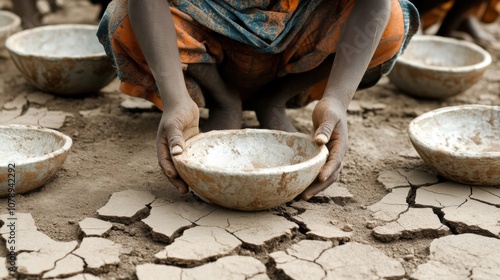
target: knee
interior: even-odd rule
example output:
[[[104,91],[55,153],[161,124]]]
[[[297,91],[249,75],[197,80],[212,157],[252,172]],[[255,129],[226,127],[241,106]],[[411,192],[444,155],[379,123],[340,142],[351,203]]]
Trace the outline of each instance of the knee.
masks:
[[[382,76],[382,68],[380,64],[379,66],[368,69],[365,73],[358,87],[358,90],[369,88],[374,86],[378,83]]]

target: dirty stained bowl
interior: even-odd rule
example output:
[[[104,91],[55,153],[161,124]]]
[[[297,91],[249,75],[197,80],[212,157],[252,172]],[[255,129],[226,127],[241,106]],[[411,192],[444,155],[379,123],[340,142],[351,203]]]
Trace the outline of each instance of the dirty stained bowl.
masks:
[[[50,180],[62,166],[67,157],[72,144],[71,138],[64,134],[53,130],[34,126],[16,125],[0,125],[0,197],[5,197],[14,190],[16,195],[36,189]]]
[[[474,43],[436,36],[420,35],[413,38],[403,54],[398,58],[396,63],[389,75],[389,80],[405,93],[416,97],[432,99],[444,99],[458,94],[466,90],[476,83],[481,78],[488,67],[491,63],[492,59],[489,53]]]
[[[411,142],[424,161],[438,173],[449,180],[465,184],[478,185],[500,186],[500,106],[474,105],[463,105],[442,108],[425,113],[415,119],[410,123],[408,131]]]
[[[20,17],[13,13],[8,11],[0,11],[0,49],[3,49],[5,47],[5,43],[8,37],[12,34],[16,32],[21,30],[21,21]]]
[[[65,24],[61,25],[44,26],[22,31],[9,37],[6,42],[6,46],[16,66],[27,81],[35,87],[43,91],[60,95],[79,95],[95,93],[112,81],[116,75],[111,61],[106,55],[103,47],[96,38],[97,26],[80,24]]]
[[[306,189],[315,179],[326,161],[328,153],[326,146],[317,145],[310,136],[299,133],[291,133],[269,130],[246,129],[238,130],[214,131],[197,135],[186,142],[186,150],[181,154],[172,158],[180,175],[197,195],[215,204],[229,208],[247,211],[254,211],[272,208],[292,200]]]

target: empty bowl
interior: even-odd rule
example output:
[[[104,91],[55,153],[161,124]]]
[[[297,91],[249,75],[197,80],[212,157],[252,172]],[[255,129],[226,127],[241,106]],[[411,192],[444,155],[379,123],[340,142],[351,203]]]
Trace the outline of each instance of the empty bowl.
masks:
[[[66,159],[72,144],[71,138],[64,134],[54,130],[34,126],[14,125],[0,125],[0,197],[8,196],[11,193],[19,194],[33,190],[41,186],[50,180],[61,167]]]
[[[43,91],[61,95],[79,95],[97,92],[113,80],[116,74],[111,61],[106,55],[96,36],[97,26],[80,24],[65,24],[39,27],[22,31],[11,36],[7,39],[6,46],[15,64],[25,79],[35,87]]]
[[[413,145],[423,160],[440,175],[450,180],[464,184],[479,185],[500,186],[500,106],[474,105],[463,105],[442,108],[422,114],[411,122],[408,129],[410,139]]]
[[[394,67],[389,75],[389,79],[403,92],[416,97],[434,99],[444,99],[458,94],[466,90],[476,83],[483,75],[487,68],[491,64],[492,59],[489,53],[474,43],[436,36],[430,36],[422,35],[413,37],[404,54],[399,57]]]
[[[5,45],[5,42],[10,35],[20,30],[21,30],[21,19],[15,14],[11,12],[7,11],[1,11],[0,9],[0,49],[3,49]]]
[[[306,189],[315,179],[326,161],[328,151],[326,147],[316,144],[311,136],[299,133],[290,133],[279,131],[252,129],[236,130],[214,131],[198,135],[186,141],[186,149],[182,154],[173,157],[174,164],[182,178],[196,194],[212,203],[229,208],[247,211],[254,211],[272,208],[292,200]]]

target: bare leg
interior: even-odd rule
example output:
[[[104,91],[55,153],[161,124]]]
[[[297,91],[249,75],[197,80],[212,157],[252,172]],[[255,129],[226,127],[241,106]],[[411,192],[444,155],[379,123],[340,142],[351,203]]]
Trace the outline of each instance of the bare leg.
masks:
[[[248,109],[253,109],[262,128],[279,130],[292,132],[297,131],[288,118],[285,111],[287,101],[309,89],[313,85],[327,78],[330,72],[333,62],[333,55],[328,58],[318,67],[308,72],[297,74],[290,74],[282,78],[276,80],[264,87],[260,94],[255,96],[250,100]]]
[[[23,26],[23,28],[31,28],[36,27],[41,25],[41,15],[38,10],[36,4],[36,0],[13,0],[13,9],[16,14],[21,17]]]
[[[453,6],[449,11],[445,17],[437,33],[437,35],[441,36],[450,37],[454,31],[458,30],[460,25],[469,14],[473,10],[477,8],[483,4],[483,0],[457,0]]]
[[[56,1],[57,0],[49,0],[48,3],[49,3],[50,11],[53,13],[58,11],[59,9],[59,7]]]
[[[462,22],[459,27],[459,30],[465,32],[471,36],[474,40],[478,41],[479,44],[487,44],[495,41],[495,40],[494,36],[485,31],[478,20],[475,16],[467,16]]]
[[[200,129],[204,131],[230,129],[239,129],[242,125],[242,107],[240,98],[238,93],[227,85],[222,79],[215,64],[190,64],[187,69],[187,74],[197,81],[203,90],[207,97],[207,106],[209,109],[209,118]]]

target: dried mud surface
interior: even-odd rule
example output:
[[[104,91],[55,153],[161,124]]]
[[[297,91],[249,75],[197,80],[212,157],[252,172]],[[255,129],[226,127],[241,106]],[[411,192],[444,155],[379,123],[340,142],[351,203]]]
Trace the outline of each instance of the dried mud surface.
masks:
[[[61,111],[68,114],[63,126],[59,130],[73,138],[74,142],[71,152],[62,168],[53,180],[40,189],[18,196],[17,211],[32,214],[39,231],[57,241],[66,242],[77,240],[80,236],[78,222],[88,217],[98,218],[97,210],[106,204],[113,193],[127,190],[148,191],[158,199],[165,199],[169,201],[192,201],[192,195],[180,196],[165,178],[157,164],[155,144],[155,137],[161,114],[158,110],[136,110],[124,109],[120,105],[125,97],[118,90],[118,82],[114,81],[99,93],[82,98],[65,98],[57,97],[42,105],[30,101],[22,107],[24,113],[30,108],[46,108],[50,111]],[[385,77],[376,87],[356,93],[349,116],[350,146],[339,181],[352,193],[354,198],[340,204],[330,200],[315,199],[306,204],[341,224],[348,224],[352,231],[351,242],[367,244],[379,249],[391,258],[402,260],[411,252],[412,257],[402,262],[406,275],[410,275],[429,255],[429,246],[434,237],[424,235],[414,239],[401,239],[389,242],[381,242],[374,238],[366,223],[373,220],[369,207],[379,201],[389,192],[376,180],[380,172],[401,169],[427,169],[426,165],[415,152],[408,138],[406,130],[410,121],[422,113],[445,106],[465,104],[481,104],[500,105],[500,49],[491,48],[493,63],[481,81],[465,92],[455,97],[438,101],[416,99],[400,92]],[[150,229],[142,222],[137,220],[124,223],[114,222],[106,238],[131,249],[129,253],[120,255],[120,264],[92,273],[104,279],[134,279],[136,265],[155,262],[155,254],[164,249],[166,243],[152,237]],[[285,238],[274,239],[262,246],[242,245],[234,254],[255,257],[267,265],[267,273],[273,280],[284,277],[269,258],[270,253],[284,250],[304,239],[314,239],[307,235],[308,229],[297,219],[290,217],[290,209],[284,207],[273,210],[299,225]],[[7,52],[3,50],[0,54],[0,108],[20,94],[32,95],[39,92],[27,84],[15,67]],[[64,1],[68,6],[66,10],[50,17],[51,22],[95,22],[92,14],[98,10],[76,1]],[[289,115],[301,132],[310,133],[312,129],[310,118],[312,107],[289,111]],[[256,121],[250,113],[245,119],[247,127],[256,127]],[[494,24],[487,29],[500,39],[498,24]],[[0,199],[0,214],[4,214],[6,199]],[[0,256],[6,256],[5,246],[0,246]],[[300,213],[303,209],[300,204],[291,207]],[[188,268],[194,265],[188,263],[179,266]]]

